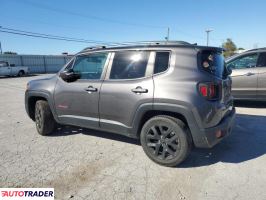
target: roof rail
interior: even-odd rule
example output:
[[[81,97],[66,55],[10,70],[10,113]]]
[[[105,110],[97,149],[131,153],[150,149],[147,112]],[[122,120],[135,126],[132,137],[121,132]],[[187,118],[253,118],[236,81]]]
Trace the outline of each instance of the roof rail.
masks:
[[[122,45],[125,44],[142,45],[191,45],[190,43],[183,41],[173,41],[175,40],[167,41],[164,40],[160,41],[145,41],[129,42],[123,42],[121,43]]]
[[[107,47],[105,46],[89,46],[91,47],[87,47],[82,50],[86,50],[99,49],[103,49]]]
[[[83,52],[85,50],[100,49],[104,49],[110,47],[128,46],[143,45],[197,45],[197,43],[193,44],[187,43],[189,42],[181,41],[139,41],[135,42],[126,42],[116,43],[112,45],[104,46],[94,46],[88,47],[84,49],[83,48]]]

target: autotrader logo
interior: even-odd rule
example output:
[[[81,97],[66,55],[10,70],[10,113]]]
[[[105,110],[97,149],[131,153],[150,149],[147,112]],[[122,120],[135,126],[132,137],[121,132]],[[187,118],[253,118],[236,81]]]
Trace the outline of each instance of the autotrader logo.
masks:
[[[37,200],[35,199],[42,200],[54,200],[54,189],[52,188],[0,188],[0,200]]]

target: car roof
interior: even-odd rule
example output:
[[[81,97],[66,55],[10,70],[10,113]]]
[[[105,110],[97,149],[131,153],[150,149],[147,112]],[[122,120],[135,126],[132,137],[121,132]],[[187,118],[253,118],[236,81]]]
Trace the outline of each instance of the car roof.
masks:
[[[246,52],[265,52],[266,51],[266,47],[261,48],[252,49],[245,51]]]
[[[166,48],[170,49],[177,48],[188,48],[201,49],[205,49],[217,51],[221,51],[224,49],[217,47],[198,46],[197,44],[191,44],[187,42],[183,41],[150,41],[148,42],[139,42],[133,43],[135,42],[130,43],[122,44],[114,46],[98,46],[88,47],[84,49],[77,54],[80,54],[89,52],[100,51],[109,51],[124,50],[143,49],[162,49]]]
[[[231,61],[237,58],[251,53],[255,53],[266,52],[266,47],[262,48],[251,49],[238,54],[236,54],[230,57],[225,60],[227,62]]]

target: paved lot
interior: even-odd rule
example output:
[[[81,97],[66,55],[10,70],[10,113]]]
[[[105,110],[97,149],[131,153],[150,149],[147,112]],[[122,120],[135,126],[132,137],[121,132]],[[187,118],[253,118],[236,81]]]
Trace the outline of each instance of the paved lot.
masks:
[[[34,123],[27,116],[24,109],[24,91],[28,80],[40,78],[36,77],[12,78],[0,78],[0,187],[54,187],[57,199],[170,199],[208,199],[212,200],[219,199],[266,199],[266,104],[250,103],[238,103],[236,124],[233,130],[233,134],[213,149],[194,150],[186,162],[177,168],[168,168],[157,165],[148,159],[137,141],[113,134],[81,129],[70,127],[64,127],[60,130],[56,131],[54,135],[45,137],[39,136],[36,132]]]

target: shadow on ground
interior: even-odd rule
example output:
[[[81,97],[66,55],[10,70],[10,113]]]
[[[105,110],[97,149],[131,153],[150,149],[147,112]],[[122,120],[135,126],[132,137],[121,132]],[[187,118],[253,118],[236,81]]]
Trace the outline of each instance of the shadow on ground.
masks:
[[[237,114],[235,124],[231,135],[226,138],[222,142],[211,149],[198,149],[194,148],[189,157],[177,168],[185,168],[205,166],[213,164],[220,162],[231,163],[239,163],[254,159],[258,157],[263,156],[266,152],[266,116],[251,115],[241,114]],[[137,145],[140,145],[139,141],[128,137],[116,134],[105,132],[92,130],[69,126],[65,126],[58,129],[52,136],[53,137],[65,136],[69,135],[78,134],[84,134],[90,136],[97,137],[124,142]],[[250,105],[258,105],[257,107],[262,105],[255,103],[250,103]]]
[[[266,100],[265,102],[263,101],[234,101],[234,105],[237,107],[241,107],[254,108],[266,108]]]
[[[61,126],[63,127],[59,127],[50,137],[55,137],[66,136],[76,134],[82,134],[90,136],[102,138],[119,141],[120,142],[124,142],[137,145],[141,145],[140,144],[139,140],[131,138],[118,134],[107,132],[94,130],[77,127],[71,126]]]
[[[236,122],[231,135],[219,144],[211,149],[194,149],[191,154],[186,161],[179,166],[180,168],[195,167],[210,165],[218,162],[233,163],[239,163],[254,159],[258,157],[263,156],[266,152],[266,116],[248,115],[241,114],[237,114],[236,118]]]
[[[0,79],[11,79],[12,78],[13,79],[27,77],[31,77],[38,76],[38,74],[28,74],[30,75],[20,76],[22,77],[16,76],[0,76]]]

